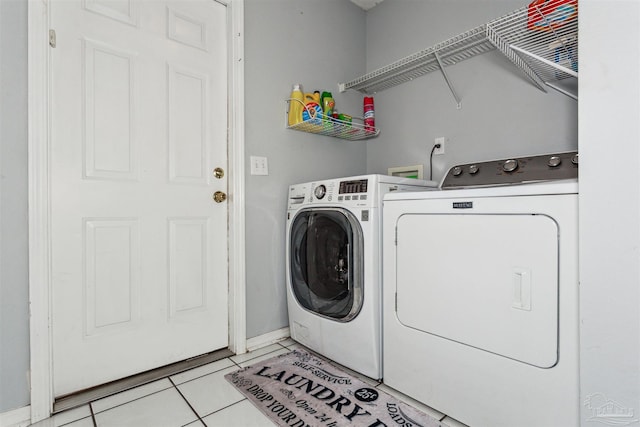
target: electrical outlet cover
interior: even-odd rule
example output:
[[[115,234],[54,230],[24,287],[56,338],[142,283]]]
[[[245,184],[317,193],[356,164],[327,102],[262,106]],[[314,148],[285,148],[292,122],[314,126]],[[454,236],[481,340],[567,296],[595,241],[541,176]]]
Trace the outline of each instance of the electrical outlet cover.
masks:
[[[440,148],[435,148],[433,154],[436,155],[441,155],[445,154],[446,138],[444,137],[436,137],[434,141],[434,145],[440,144]]]

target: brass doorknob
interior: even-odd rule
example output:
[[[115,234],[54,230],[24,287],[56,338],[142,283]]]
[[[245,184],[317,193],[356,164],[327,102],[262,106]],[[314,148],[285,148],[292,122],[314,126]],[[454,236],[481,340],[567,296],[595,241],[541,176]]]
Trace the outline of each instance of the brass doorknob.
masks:
[[[225,201],[227,197],[226,193],[225,193],[221,191],[216,191],[213,195],[213,199],[216,203],[220,203]]]
[[[224,177],[224,171],[222,168],[218,167],[217,166],[214,170],[214,177],[218,179],[220,179]]]

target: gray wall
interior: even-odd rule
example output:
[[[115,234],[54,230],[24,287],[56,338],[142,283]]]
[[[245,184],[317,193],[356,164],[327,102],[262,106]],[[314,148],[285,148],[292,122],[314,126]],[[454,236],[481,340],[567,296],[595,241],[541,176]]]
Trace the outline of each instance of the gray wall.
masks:
[[[362,95],[355,93],[338,93],[336,84],[363,73],[365,66],[365,12],[346,0],[245,0],[246,157],[246,249],[247,337],[254,337],[287,326],[285,275],[285,230],[287,194],[289,185],[313,180],[364,173],[366,168],[366,142],[352,142],[285,129],[285,100],[290,95],[292,83],[302,83],[305,93],[316,89],[332,91],[338,110],[354,115],[362,115]],[[268,157],[269,176],[250,176],[249,171],[249,159],[251,155]]]
[[[0,413],[28,405],[30,401],[28,376],[29,364],[28,271],[27,204],[27,22],[26,18],[27,2],[18,0],[0,0],[0,236]]]
[[[367,172],[372,173],[387,173],[387,167],[425,164],[425,175],[429,175],[429,154],[436,137],[447,136],[446,154],[434,157],[434,178],[440,179],[448,167],[453,164],[514,156],[573,150],[577,148],[577,102],[550,89],[547,94],[534,87],[521,72],[499,52],[494,51],[470,59],[445,69],[462,101],[462,109],[457,109],[454,99],[441,73],[435,72],[379,93],[375,97],[377,126],[381,128],[381,135],[367,144]],[[367,71],[371,71],[455,36],[522,7],[527,3],[520,0],[494,0],[490,1],[466,0],[386,0],[367,13]]]
[[[337,93],[336,83],[344,82],[508,13],[522,6],[521,0],[497,1],[457,0],[387,0],[366,13],[344,0],[247,0],[245,7],[246,55],[247,253],[247,336],[252,337],[287,326],[285,287],[284,250],[286,190],[289,184],[317,179],[365,173],[386,173],[388,167],[423,164],[428,175],[428,155],[435,137],[447,136],[447,154],[434,158],[434,177],[439,178],[451,163],[577,149],[577,102],[556,92],[544,93],[533,86],[511,63],[495,51],[448,68],[450,75],[462,100],[462,109],[458,110],[441,74],[434,73],[375,95],[377,124],[382,130],[378,138],[356,143],[350,143],[284,129],[284,106],[278,108],[281,99],[289,94],[291,83],[303,83],[305,91],[332,90],[339,110],[356,115],[361,115],[362,94],[355,92]],[[269,159],[270,176],[249,176],[249,155],[265,156]],[[269,100],[270,109],[255,99]]]

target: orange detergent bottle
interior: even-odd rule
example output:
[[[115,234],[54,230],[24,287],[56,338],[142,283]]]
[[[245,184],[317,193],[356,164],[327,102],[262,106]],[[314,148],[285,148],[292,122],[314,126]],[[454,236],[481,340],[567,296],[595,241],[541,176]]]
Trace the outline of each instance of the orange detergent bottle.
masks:
[[[308,122],[314,124],[321,124],[322,110],[320,103],[320,93],[317,91],[313,93],[308,93],[304,94],[304,100],[305,106],[302,112],[302,118],[304,122]]]

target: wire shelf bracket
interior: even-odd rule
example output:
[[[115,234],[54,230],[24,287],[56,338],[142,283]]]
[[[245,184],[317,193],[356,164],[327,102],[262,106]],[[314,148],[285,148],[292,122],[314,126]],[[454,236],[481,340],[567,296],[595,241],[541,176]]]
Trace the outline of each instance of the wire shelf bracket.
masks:
[[[487,23],[487,35],[500,51],[528,76],[539,89],[548,92],[545,88],[549,87],[577,100],[577,94],[561,87],[558,83],[564,83],[578,78],[578,19],[577,0],[552,0],[541,5],[526,6],[504,16]]]
[[[459,96],[457,94],[446,72],[441,59],[437,53],[438,52],[434,52],[434,56],[436,59],[440,67],[441,72],[457,104],[457,109],[461,109],[461,100]]]

